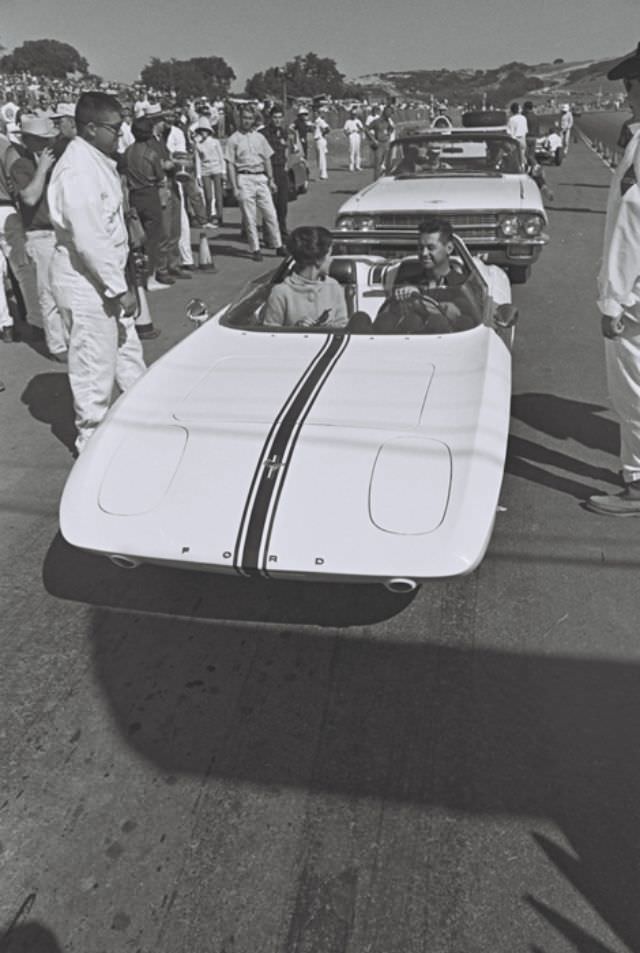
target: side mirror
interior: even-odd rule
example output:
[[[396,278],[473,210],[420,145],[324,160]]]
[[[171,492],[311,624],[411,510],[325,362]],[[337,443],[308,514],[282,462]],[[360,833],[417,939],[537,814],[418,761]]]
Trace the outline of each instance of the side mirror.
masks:
[[[494,318],[495,325],[500,329],[508,329],[514,327],[518,320],[519,315],[518,310],[513,304],[505,303],[497,306]]]
[[[186,310],[186,317],[198,327],[208,320],[210,315],[206,305],[201,299],[193,298],[189,303]]]

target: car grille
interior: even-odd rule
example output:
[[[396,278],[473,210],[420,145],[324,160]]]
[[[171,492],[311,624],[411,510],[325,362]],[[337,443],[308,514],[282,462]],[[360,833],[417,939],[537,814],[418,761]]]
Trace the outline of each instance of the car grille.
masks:
[[[497,213],[483,212],[477,213],[446,213],[441,216],[451,222],[455,231],[465,240],[474,239],[490,239],[496,237],[498,220]],[[438,217],[438,213],[434,213],[430,212],[392,213],[379,213],[375,216],[376,222],[376,231],[395,230],[405,228],[415,230],[420,222],[428,215]]]

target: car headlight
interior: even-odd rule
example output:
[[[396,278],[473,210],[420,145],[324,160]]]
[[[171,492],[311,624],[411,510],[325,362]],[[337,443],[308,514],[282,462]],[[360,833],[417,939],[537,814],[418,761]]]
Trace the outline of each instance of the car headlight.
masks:
[[[352,230],[357,227],[356,224],[356,220],[352,217],[346,216],[338,218],[336,225],[337,229],[347,231]]]
[[[543,220],[537,215],[533,215],[525,217],[521,221],[521,226],[524,234],[530,237],[536,237],[541,233],[543,226]]]
[[[499,220],[499,229],[504,236],[509,237],[517,236],[519,229],[519,222],[517,216],[513,215],[508,215],[506,216],[502,216]]]
[[[369,230],[374,229],[376,223],[375,218],[371,217],[364,217],[356,220],[355,226],[360,230]]]

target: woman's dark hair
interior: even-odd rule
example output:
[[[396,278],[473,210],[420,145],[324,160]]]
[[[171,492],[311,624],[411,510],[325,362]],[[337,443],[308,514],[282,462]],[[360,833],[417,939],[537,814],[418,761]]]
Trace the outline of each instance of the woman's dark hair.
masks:
[[[297,264],[303,266],[315,265],[326,256],[332,246],[332,236],[330,231],[326,228],[318,226],[301,226],[293,230],[290,234],[287,241],[287,248]]]
[[[153,136],[153,124],[149,117],[143,116],[134,119],[131,125],[131,131],[136,142],[142,142],[149,141]]]

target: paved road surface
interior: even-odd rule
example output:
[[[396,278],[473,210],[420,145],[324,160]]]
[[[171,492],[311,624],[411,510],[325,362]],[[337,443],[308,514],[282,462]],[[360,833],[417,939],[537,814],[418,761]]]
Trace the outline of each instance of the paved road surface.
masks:
[[[516,344],[512,434],[502,505],[488,556],[475,575],[426,585],[413,597],[395,597],[381,589],[254,584],[147,568],[128,574],[98,559],[72,552],[57,535],[57,502],[70,466],[71,416],[66,374],[26,344],[0,345],[2,456],[2,668],[0,914],[2,953],[351,953],[619,953],[640,950],[640,912],[637,901],[640,831],[640,654],[638,646],[638,523],[591,516],[579,504],[595,489],[615,489],[617,431],[607,410],[594,286],[609,173],[595,155],[579,144],[560,169],[550,168],[552,241],[528,284],[514,292],[522,317]],[[220,272],[151,296],[162,337],[144,346],[150,361],[187,332],[183,311],[189,292],[204,294],[215,304],[261,267],[245,260],[228,229],[217,250]],[[292,208],[292,221],[329,222],[340,201],[369,177],[334,171]]]
[[[603,143],[611,149],[617,148],[618,139],[623,122],[631,117],[631,113],[626,110],[610,111],[611,112],[598,111],[583,114],[576,122],[577,128],[581,130],[592,140],[596,140]]]

